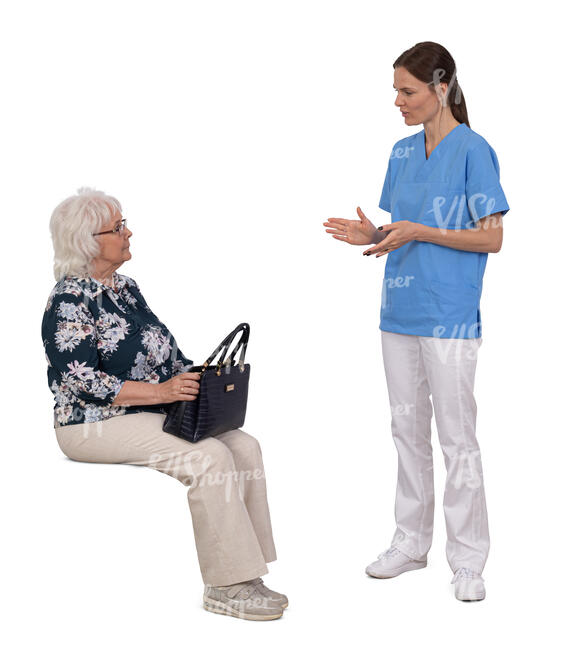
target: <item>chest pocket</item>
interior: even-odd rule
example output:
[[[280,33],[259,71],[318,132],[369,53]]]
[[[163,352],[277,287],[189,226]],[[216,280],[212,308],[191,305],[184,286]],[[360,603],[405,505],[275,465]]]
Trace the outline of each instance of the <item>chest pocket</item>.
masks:
[[[391,212],[394,221],[401,220],[407,220],[438,228],[454,229],[465,225],[469,219],[467,208],[465,191],[456,189],[450,186],[450,183],[442,181],[432,181],[418,182],[413,181],[398,183],[391,201]]]

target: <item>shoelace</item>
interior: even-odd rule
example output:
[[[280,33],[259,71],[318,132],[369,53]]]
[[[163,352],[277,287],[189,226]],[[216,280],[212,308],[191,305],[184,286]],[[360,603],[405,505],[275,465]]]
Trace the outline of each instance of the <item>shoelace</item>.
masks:
[[[389,558],[399,553],[401,551],[395,547],[390,547],[378,555],[378,559],[382,559]]]
[[[483,580],[482,576],[477,572],[465,567],[460,567],[454,574],[451,584],[455,583],[458,579],[468,579],[479,578]]]

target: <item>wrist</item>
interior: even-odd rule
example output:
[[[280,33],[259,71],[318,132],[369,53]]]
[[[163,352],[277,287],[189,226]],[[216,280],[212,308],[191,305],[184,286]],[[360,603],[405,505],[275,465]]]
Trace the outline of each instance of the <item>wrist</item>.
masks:
[[[386,236],[387,233],[385,231],[381,231],[377,229],[373,232],[371,244],[376,245],[380,243]]]
[[[161,384],[159,383],[154,383],[150,385],[153,387],[153,398],[154,402],[152,403],[158,404],[162,403],[162,395]]]
[[[420,223],[413,223],[414,229],[413,241],[423,241],[424,239],[425,231],[427,227]]]

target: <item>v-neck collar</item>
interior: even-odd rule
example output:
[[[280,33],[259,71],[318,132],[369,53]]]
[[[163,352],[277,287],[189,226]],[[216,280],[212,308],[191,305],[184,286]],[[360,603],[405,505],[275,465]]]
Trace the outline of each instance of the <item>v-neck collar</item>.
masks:
[[[431,152],[428,158],[426,152],[425,129],[419,132],[421,141],[421,146],[423,153],[423,162],[424,164],[430,161],[435,153],[437,157],[441,157],[441,152],[437,152],[439,148],[442,144],[448,138],[456,131],[460,131],[463,126],[467,126],[464,122],[460,123],[444,136]]]

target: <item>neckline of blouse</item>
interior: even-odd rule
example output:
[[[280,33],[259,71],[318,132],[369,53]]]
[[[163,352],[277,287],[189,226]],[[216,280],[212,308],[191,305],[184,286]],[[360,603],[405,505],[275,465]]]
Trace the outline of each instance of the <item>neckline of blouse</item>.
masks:
[[[90,275],[82,276],[74,276],[78,279],[83,280],[88,280],[92,282],[96,285],[98,289],[102,291],[105,289],[109,290],[114,291],[115,294],[119,295],[121,291],[127,284],[125,279],[119,274],[115,271],[112,275],[114,287],[104,283]]]

